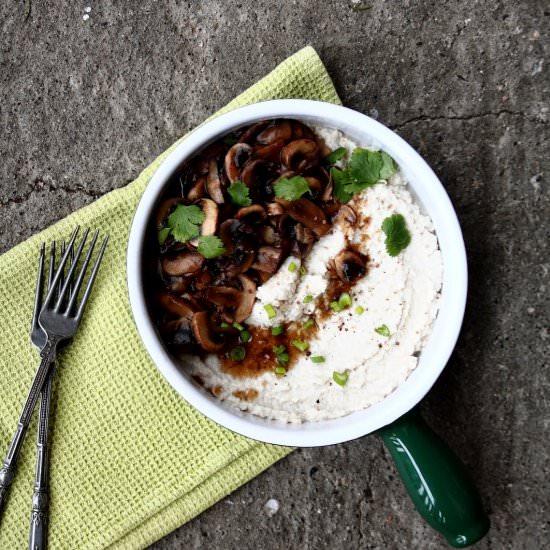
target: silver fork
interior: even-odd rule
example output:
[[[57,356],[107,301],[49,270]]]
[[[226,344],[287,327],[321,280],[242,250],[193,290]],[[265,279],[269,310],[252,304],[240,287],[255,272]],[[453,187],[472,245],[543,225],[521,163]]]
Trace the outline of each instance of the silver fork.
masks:
[[[80,322],[102,259],[107,243],[107,236],[103,240],[81,300],[77,305],[77,300],[99,233],[96,231],[77,276],[76,268],[84,247],[89,231],[85,232],[74,255],[74,260],[70,265],[65,279],[62,284],[63,272],[79,231],[78,226],[73,233],[58,266],[38,317],[38,323],[46,334],[47,340],[40,353],[41,361],[32,383],[0,473],[0,509],[5,501],[8,490],[14,476],[17,459],[34,409],[52,363],[55,359],[59,344],[71,338],[75,333]],[[72,280],[74,280],[73,292],[69,295],[68,291]]]
[[[29,550],[38,550],[46,548],[47,523],[48,515],[48,459],[49,455],[48,442],[48,435],[52,388],[55,371],[55,364],[52,364],[42,390],[39,408],[36,454],[35,476],[30,525]],[[39,351],[43,349],[47,341],[47,335],[38,322],[39,315],[42,308],[45,251],[45,247],[43,243],[40,255],[35,297],[31,328],[31,341]],[[56,242],[52,241],[50,255],[46,293],[51,288],[55,271],[56,253]],[[70,247],[69,260],[71,265],[74,261],[74,249]],[[62,271],[58,288],[62,287],[64,280]],[[65,250],[65,243],[61,244],[61,256]],[[73,289],[71,284],[69,290],[69,296],[71,296]],[[68,340],[62,343],[68,344]]]

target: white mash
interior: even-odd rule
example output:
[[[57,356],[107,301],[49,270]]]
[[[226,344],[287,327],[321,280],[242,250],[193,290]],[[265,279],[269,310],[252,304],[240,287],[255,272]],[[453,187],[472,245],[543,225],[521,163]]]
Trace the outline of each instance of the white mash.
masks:
[[[410,194],[403,176],[398,172],[385,184],[377,184],[356,195],[349,204],[356,212],[358,220],[354,227],[337,224],[315,244],[305,263],[305,274],[287,269],[291,261],[300,267],[300,259],[288,257],[276,274],[257,290],[256,304],[246,324],[261,326],[273,326],[285,321],[299,321],[310,316],[317,317],[318,330],[309,342],[310,356],[325,356],[325,363],[313,363],[308,355],[302,354],[283,377],[267,371],[257,377],[237,378],[221,370],[218,356],[210,355],[203,359],[197,356],[185,356],[185,362],[192,374],[200,377],[207,389],[215,388],[215,395],[228,405],[264,417],[290,422],[316,421],[340,417],[368,407],[380,401],[406,380],[417,364],[417,356],[431,330],[438,308],[442,277],[442,260],[430,218],[422,213]],[[311,295],[317,297],[325,291],[328,283],[327,265],[346,245],[346,238],[368,257],[368,273],[351,288],[352,307],[322,319],[316,313],[315,300],[304,304],[304,296]],[[404,215],[412,242],[398,255],[392,258],[386,251],[384,234],[381,228],[383,219],[396,213]],[[332,150],[344,145],[350,152],[358,146],[338,131],[314,127],[315,131]],[[343,387],[333,381],[333,371],[348,372],[348,381]],[[277,310],[277,316],[270,320],[264,308],[267,303]],[[387,338],[374,330],[383,325],[389,328],[391,336]],[[365,309],[360,315],[355,312],[358,305]]]

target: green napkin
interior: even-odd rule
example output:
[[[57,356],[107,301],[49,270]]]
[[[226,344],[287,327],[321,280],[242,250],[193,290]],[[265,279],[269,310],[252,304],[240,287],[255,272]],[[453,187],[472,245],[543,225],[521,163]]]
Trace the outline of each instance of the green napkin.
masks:
[[[0,452],[3,458],[34,373],[38,365],[38,354],[28,341],[39,247],[45,241],[67,237],[77,224],[97,228],[110,235],[110,241],[86,314],[74,342],[59,357],[55,394],[51,452],[49,544],[53,549],[143,548],[189,520],[290,452],[291,449],[261,444],[235,434],[216,425],[186,403],[161,376],[142,345],[133,322],[126,287],[126,245],[133,214],[147,183],[175,144],[126,187],[110,193],[0,256]],[[217,113],[226,112],[240,106],[275,98],[307,98],[339,103],[337,93],[319,57],[310,46],[299,51]],[[34,421],[20,458],[17,474],[0,525],[0,548],[23,548],[27,546],[34,467],[36,430]]]

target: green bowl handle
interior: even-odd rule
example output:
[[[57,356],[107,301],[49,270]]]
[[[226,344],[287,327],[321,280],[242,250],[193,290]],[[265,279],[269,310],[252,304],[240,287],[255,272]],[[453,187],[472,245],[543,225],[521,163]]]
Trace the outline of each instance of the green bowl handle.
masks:
[[[480,539],[487,533],[490,523],[482,505],[480,497],[465,467],[449,448],[428,426],[417,411],[413,410],[378,432],[389,450],[411,499],[422,516],[432,527],[444,535],[447,540],[453,547],[462,548],[471,545]]]

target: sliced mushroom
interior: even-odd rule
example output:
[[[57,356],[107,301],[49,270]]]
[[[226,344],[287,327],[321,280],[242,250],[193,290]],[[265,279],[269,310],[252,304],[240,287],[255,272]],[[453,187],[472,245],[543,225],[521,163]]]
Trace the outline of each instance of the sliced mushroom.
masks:
[[[167,293],[160,293],[157,299],[163,309],[177,316],[191,320],[192,316],[197,310],[192,303],[180,297]]]
[[[233,145],[228,151],[225,157],[224,166],[227,177],[231,183],[240,180],[240,172],[245,163],[248,161],[252,153],[252,148],[249,144],[240,142]]]
[[[245,185],[246,185],[250,188],[253,186],[258,175],[262,168],[266,168],[268,163],[265,160],[258,159],[252,160],[246,163],[241,173],[241,179]]]
[[[319,191],[320,191],[322,186],[320,181],[316,178],[311,176],[306,176],[305,178],[307,182],[309,187],[313,192],[314,196],[316,196]]]
[[[254,204],[249,206],[240,208],[235,215],[235,219],[240,219],[246,218],[248,222],[262,220],[266,218],[266,211],[262,206],[258,204]]]
[[[195,337],[202,349],[208,352],[217,352],[221,350],[223,346],[223,342],[221,339],[217,339],[216,336],[211,329],[209,325],[209,313],[206,311],[201,311],[194,314],[191,323],[192,330]]]
[[[231,218],[224,221],[219,227],[218,234],[224,244],[225,252],[225,257],[230,255],[239,247],[244,247],[254,240],[254,229],[244,221],[235,218]]]
[[[254,306],[256,291],[256,285],[250,277],[240,274],[238,277],[242,287],[241,299],[239,304],[235,311],[235,321],[239,323],[245,321],[250,315]]]
[[[252,266],[254,269],[272,274],[276,272],[282,257],[283,251],[272,246],[261,246],[258,250],[255,261]]]
[[[276,232],[274,228],[268,225],[263,225],[260,230],[260,235],[263,242],[270,245],[277,244],[280,240],[279,236]]]
[[[356,213],[351,206],[343,204],[345,205],[341,205],[336,216],[336,220],[345,222],[351,225],[355,224],[357,220],[357,216]]]
[[[280,204],[276,202],[272,202],[274,203],[269,203],[267,206],[267,215],[270,216],[279,216],[283,214],[284,214],[284,207]]]
[[[189,278],[184,277],[180,276],[169,276],[163,278],[167,289],[168,289],[172,292],[179,293],[184,292],[187,287],[189,283]]]
[[[334,266],[336,273],[341,280],[348,283],[354,281],[366,273],[366,259],[358,253],[352,250],[347,249],[340,252],[334,259]]]
[[[332,200],[333,188],[333,184],[331,179],[325,188],[321,197],[321,200],[325,202]]]
[[[175,197],[166,200],[162,202],[157,211],[156,224],[157,230],[161,230],[163,228],[167,218],[171,212],[177,205],[185,202],[182,197]]]
[[[205,295],[207,300],[223,308],[228,308],[235,309],[240,299],[240,291],[232,287],[224,286],[211,286],[206,291]]]
[[[281,151],[285,144],[285,140],[277,140],[272,143],[268,145],[256,147],[254,153],[254,157],[258,159],[268,160],[274,163],[279,163],[280,159]]]
[[[315,236],[312,230],[306,227],[300,223],[296,223],[295,230],[296,239],[299,243],[310,244],[315,242]]]
[[[270,126],[258,134],[256,138],[257,142],[263,145],[269,145],[278,140],[289,141],[292,137],[292,127],[290,121],[286,120],[283,120]]]
[[[212,276],[210,272],[206,271],[202,271],[193,276],[193,280],[194,288],[200,291],[208,288],[212,283]]]
[[[310,169],[318,163],[319,159],[319,147],[316,141],[309,139],[298,139],[287,144],[281,151],[281,160],[290,170],[304,171]]]
[[[213,200],[217,203],[220,204],[224,203],[224,199],[221,180],[218,171],[217,162],[215,159],[211,159],[208,164],[207,187],[208,193]]]
[[[200,200],[200,206],[205,215],[205,219],[200,228],[200,234],[205,236],[214,235],[216,232],[218,220],[218,206],[214,201],[210,199],[205,198]]]
[[[310,200],[301,198],[295,201],[290,202],[287,209],[288,215],[292,218],[310,229],[318,236],[323,236],[329,231],[331,226],[327,219],[323,210],[312,202]]]
[[[242,273],[246,272],[253,264],[257,253],[253,250],[246,250],[239,248],[232,255],[226,268],[225,274],[228,279],[231,279]]]
[[[295,120],[291,122],[293,134],[292,135],[293,139],[299,139],[304,138],[311,139],[315,139],[315,136],[311,129],[300,122]]]
[[[245,129],[241,136],[240,135],[239,141],[247,143],[253,142],[258,134],[266,127],[270,124],[270,120],[264,120],[256,123],[252,125]]]
[[[162,259],[162,268],[167,275],[174,276],[179,276],[197,273],[202,267],[205,261],[204,257],[197,253],[188,251],[184,251],[174,256],[168,256]]]
[[[205,196],[206,176],[200,176],[192,186],[187,194],[187,199],[193,202]]]

